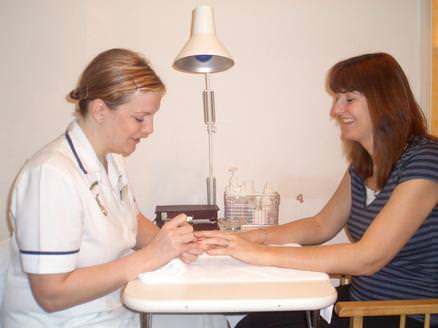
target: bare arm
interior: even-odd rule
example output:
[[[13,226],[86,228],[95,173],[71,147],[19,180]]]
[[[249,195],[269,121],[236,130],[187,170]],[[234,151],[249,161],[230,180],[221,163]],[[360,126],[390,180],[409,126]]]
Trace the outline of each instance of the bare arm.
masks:
[[[129,255],[106,264],[80,268],[68,273],[54,274],[28,274],[33,293],[38,303],[48,312],[59,311],[97,298],[116,290],[137,277],[139,273],[153,270],[165,264],[172,259],[189,250],[194,246],[191,242],[193,238],[193,228],[187,224],[185,215],[179,215],[162,227],[145,247]]]
[[[395,188],[388,202],[369,227],[361,240],[355,243],[346,244],[300,247],[278,247],[255,244],[231,234],[222,234],[216,242],[225,246],[210,250],[210,254],[227,254],[251,263],[309,270],[357,275],[369,275],[379,270],[392,259],[415,233],[438,202],[438,183],[421,179],[416,179],[404,182]]]
[[[159,228],[141,213],[140,212],[137,216],[137,235],[136,248],[140,248],[144,247],[149,244],[149,243],[155,236],[159,231]]]
[[[319,213],[314,216],[293,221],[289,223],[261,230],[257,230],[240,233],[241,237],[247,240],[258,243],[273,244],[298,243],[302,245],[317,244],[323,243],[336,235],[342,228],[345,224],[348,218],[351,206],[351,184],[350,175],[346,171],[337,189],[331,198]]]

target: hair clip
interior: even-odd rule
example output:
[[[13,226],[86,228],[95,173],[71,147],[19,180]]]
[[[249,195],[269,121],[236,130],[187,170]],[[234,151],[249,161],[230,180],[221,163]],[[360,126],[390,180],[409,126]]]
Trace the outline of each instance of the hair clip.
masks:
[[[133,79],[133,82],[135,86],[135,90],[138,91],[140,91],[145,88],[141,87],[139,83],[137,83],[136,79]]]

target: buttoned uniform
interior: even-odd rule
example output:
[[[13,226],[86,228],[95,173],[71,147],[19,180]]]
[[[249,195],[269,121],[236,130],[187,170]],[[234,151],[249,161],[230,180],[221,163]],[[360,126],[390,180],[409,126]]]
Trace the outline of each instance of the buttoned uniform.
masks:
[[[2,317],[4,327],[12,328],[89,327],[139,327],[138,316],[121,305],[119,289],[102,297],[61,311],[50,313],[45,312],[34,299],[26,273],[48,274],[69,272],[79,268],[107,263],[130,253],[136,242],[138,209],[129,185],[121,156],[114,154],[107,154],[108,174],[98,159],[90,143],[75,120],[70,125],[64,134],[38,152],[26,163],[16,179],[11,197],[10,210],[14,231],[11,243],[11,263],[8,271]]]

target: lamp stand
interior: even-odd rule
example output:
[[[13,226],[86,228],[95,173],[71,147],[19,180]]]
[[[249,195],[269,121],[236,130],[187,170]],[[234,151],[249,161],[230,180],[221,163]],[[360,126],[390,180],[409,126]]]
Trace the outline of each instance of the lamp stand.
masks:
[[[216,205],[216,180],[214,176],[213,161],[213,135],[216,131],[215,124],[215,111],[214,92],[210,88],[209,73],[205,73],[204,76],[205,84],[205,88],[203,92],[204,123],[205,123],[207,127],[208,139],[209,161],[209,166],[208,177],[206,178],[207,192],[207,204],[212,205]]]

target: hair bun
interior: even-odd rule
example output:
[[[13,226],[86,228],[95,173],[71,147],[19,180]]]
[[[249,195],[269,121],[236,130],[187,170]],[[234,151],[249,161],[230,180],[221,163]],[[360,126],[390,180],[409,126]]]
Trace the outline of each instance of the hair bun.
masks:
[[[76,88],[72,90],[69,95],[71,99],[75,100],[79,100],[80,98],[80,93],[78,88]]]

